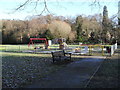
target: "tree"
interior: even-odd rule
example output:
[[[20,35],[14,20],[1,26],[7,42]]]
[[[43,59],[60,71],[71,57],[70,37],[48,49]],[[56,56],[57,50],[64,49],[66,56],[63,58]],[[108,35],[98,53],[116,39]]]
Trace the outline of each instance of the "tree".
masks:
[[[101,38],[99,38],[100,34],[99,36],[101,28],[101,16],[100,15],[96,15],[96,14],[92,16],[89,15],[89,16],[82,17],[84,16],[78,16],[76,19],[76,29],[75,27],[76,31],[76,36],[77,42],[80,41],[78,42],[89,43],[88,40],[90,37],[93,38],[93,37],[90,36],[94,34],[90,34],[92,33],[95,33],[94,39],[96,42],[101,40],[97,40]]]
[[[103,31],[102,29],[102,34],[103,42],[107,43],[107,37],[106,36],[109,29],[109,22],[108,15],[107,6],[104,6],[103,11],[103,16],[102,27]]]
[[[48,27],[51,32],[53,35],[54,36],[57,38],[68,38],[69,35],[71,31],[71,26],[67,23],[62,21],[54,20],[49,24],[49,26]]]
[[[40,4],[41,8],[43,4],[43,10],[40,12],[39,12],[38,16],[41,16],[44,12],[48,12],[49,14],[53,14],[49,11],[48,4],[49,0],[26,0],[16,8],[15,11],[18,11],[25,10],[26,7],[32,4],[33,8],[31,9],[34,10],[36,13],[37,10],[37,8]],[[96,6],[94,7],[99,6],[100,8],[100,0],[93,0],[90,4],[90,6]],[[57,3],[60,3],[58,2],[62,0],[56,0]],[[86,1],[85,0],[85,2],[86,2]]]
[[[83,21],[82,16],[78,16],[76,19],[76,31],[77,33],[76,38],[77,42],[82,42],[82,25]]]
[[[34,8],[33,8],[36,12],[36,9],[38,5],[38,4],[43,3],[44,7],[40,14],[37,16],[41,16],[43,12],[47,11],[49,14],[50,12],[47,6],[47,1],[45,0],[26,0],[26,1],[18,6],[15,10],[15,11],[19,11],[24,10],[26,6],[28,6],[32,3]]]
[[[47,29],[43,34],[42,36],[45,38],[48,38],[46,39],[51,40],[55,38],[53,34],[51,33],[49,29]]]

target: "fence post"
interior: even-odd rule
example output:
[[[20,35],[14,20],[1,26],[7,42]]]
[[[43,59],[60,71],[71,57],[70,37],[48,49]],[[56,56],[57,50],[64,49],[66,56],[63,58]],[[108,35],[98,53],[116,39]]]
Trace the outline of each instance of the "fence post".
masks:
[[[91,55],[91,46],[89,46],[89,55]]]
[[[117,49],[117,43],[115,43],[115,49]]]
[[[112,56],[114,52],[113,48],[113,44],[111,47],[111,50],[110,55]]]
[[[89,56],[90,54],[90,45],[89,47]]]
[[[102,50],[102,54],[104,57],[104,49],[103,51],[104,47],[105,46],[101,46]]]

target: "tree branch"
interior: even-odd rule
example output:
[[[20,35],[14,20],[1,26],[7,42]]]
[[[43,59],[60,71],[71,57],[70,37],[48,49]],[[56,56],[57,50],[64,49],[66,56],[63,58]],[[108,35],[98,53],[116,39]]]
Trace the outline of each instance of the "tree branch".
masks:
[[[33,11],[34,9],[36,13],[37,12],[36,8],[37,8],[39,2],[42,2],[44,5],[43,9],[40,13],[39,15],[38,13],[38,16],[42,15],[44,11],[45,12],[46,11],[51,14],[51,13],[48,8],[47,1],[45,0],[26,0],[25,2],[15,9],[15,11],[21,10],[22,7],[23,9],[24,10],[23,6],[24,7],[28,5],[29,4],[30,4],[34,2],[35,3],[33,9]],[[100,0],[94,0],[92,4],[90,4],[90,6],[94,6],[98,5],[100,8]],[[56,1],[57,3],[59,2],[57,1]]]
[[[32,1],[34,0],[28,0],[26,1],[14,10],[16,11],[21,10],[21,8],[25,7],[26,6],[31,3],[33,3]],[[46,11],[51,14],[51,13],[48,8],[47,5],[47,1],[45,0],[43,0],[44,7],[40,14],[38,16],[42,15],[44,11],[45,12]],[[34,3],[35,3],[34,6],[33,11],[34,9],[37,13],[36,7],[37,9],[38,3],[39,1],[40,3],[40,0],[36,0]],[[41,2],[42,2],[43,1],[41,1]],[[24,10],[24,9],[23,8],[23,10]]]
[[[96,6],[97,4],[100,8],[100,4],[99,0],[94,0],[92,4],[90,4],[90,6],[94,6],[95,5]]]
[[[15,9],[16,11],[19,10],[30,2],[32,0],[28,0],[22,4],[17,8]]]

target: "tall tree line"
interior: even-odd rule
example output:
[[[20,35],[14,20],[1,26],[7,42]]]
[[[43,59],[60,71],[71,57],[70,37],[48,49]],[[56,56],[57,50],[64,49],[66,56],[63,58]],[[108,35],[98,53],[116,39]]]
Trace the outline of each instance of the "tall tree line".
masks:
[[[114,27],[113,21],[109,19],[108,14],[107,8],[108,7],[104,6],[103,11],[103,15],[99,14],[97,14],[90,16],[91,15],[87,16],[80,15],[75,18],[70,18],[69,16],[66,20],[66,18],[62,16],[56,16],[50,15],[33,17],[32,19],[28,20],[23,20],[25,21],[19,20],[3,20],[2,27],[2,43],[5,44],[12,44],[27,43],[29,42],[29,38],[32,37],[42,38],[43,37],[49,39],[62,38],[66,38],[68,43],[80,42],[85,43],[90,43],[94,44],[103,43],[108,43],[110,44],[116,39],[120,36],[119,33],[119,29],[118,31],[117,27]]]

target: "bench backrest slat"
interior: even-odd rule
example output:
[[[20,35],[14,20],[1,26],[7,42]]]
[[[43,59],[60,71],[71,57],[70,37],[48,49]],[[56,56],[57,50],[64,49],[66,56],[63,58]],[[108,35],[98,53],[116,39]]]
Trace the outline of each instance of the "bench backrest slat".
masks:
[[[55,56],[65,56],[64,52],[62,51],[55,51],[57,52],[52,52],[52,55]]]

